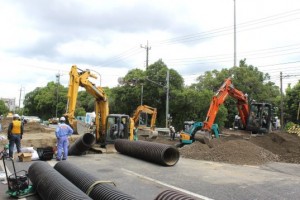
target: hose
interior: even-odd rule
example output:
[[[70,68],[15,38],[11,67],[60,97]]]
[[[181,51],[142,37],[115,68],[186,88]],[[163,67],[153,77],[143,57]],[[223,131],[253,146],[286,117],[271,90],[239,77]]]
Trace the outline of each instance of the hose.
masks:
[[[67,161],[62,161],[64,162],[58,162],[54,167],[55,171],[56,170],[85,193],[89,195],[92,199],[97,200],[129,200],[136,199],[120,191],[115,187],[113,182],[109,181],[99,181],[97,178],[86,172],[77,167],[78,166],[73,165]]]
[[[32,182],[33,186],[39,195],[43,200],[52,200],[56,199],[71,200],[87,200],[92,198],[89,197],[69,181],[55,170],[51,166],[45,162],[35,162],[29,167],[28,172],[28,176]]]
[[[143,141],[131,141],[123,139],[116,139],[114,145],[116,150],[121,153],[126,155],[145,160],[162,165],[167,166],[172,166],[176,164],[178,162],[179,158],[179,152],[177,148],[173,146],[169,145],[151,142]]]
[[[173,199],[180,200],[194,200],[194,199],[178,192],[176,191],[166,190],[162,192],[153,200],[175,200]]]
[[[89,133],[86,133],[83,135],[75,141],[75,143],[69,147],[68,154],[69,155],[81,155],[85,153],[85,151],[86,151],[91,148],[91,147],[95,142],[95,136],[93,134]]]

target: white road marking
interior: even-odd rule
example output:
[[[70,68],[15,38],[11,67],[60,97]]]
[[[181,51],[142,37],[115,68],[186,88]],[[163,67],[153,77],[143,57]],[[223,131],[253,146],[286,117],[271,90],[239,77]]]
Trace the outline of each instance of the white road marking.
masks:
[[[163,182],[159,181],[155,179],[150,178],[134,172],[123,168],[121,168],[122,170],[127,172],[128,173],[144,179],[147,179],[148,180],[162,185],[182,192],[195,197],[200,198],[204,200],[214,200],[210,198],[205,196],[200,195],[196,193],[191,192],[187,190],[180,188],[177,187]]]

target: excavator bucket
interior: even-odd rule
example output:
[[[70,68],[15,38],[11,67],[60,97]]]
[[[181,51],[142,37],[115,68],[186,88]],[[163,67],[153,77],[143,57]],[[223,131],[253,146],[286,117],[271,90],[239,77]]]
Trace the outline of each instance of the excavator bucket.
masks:
[[[212,136],[211,132],[206,131],[202,131],[200,130],[198,131],[197,131],[194,137],[195,141],[198,141],[204,144],[205,144],[209,145],[212,138]]]
[[[142,127],[144,128],[139,128],[137,132],[137,134],[138,138],[139,136],[144,137],[148,139],[153,139],[153,140],[157,138],[158,134],[158,131],[154,130],[151,130],[151,129],[147,127]]]
[[[91,131],[91,127],[88,123],[87,125],[86,123],[79,120],[76,121],[76,127],[75,125],[77,133],[77,134],[82,135],[86,133],[92,132]]]

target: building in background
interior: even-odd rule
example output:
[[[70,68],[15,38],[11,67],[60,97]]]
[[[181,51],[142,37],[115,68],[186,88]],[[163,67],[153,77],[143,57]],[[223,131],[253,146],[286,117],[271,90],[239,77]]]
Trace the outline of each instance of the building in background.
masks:
[[[10,111],[15,111],[16,107],[16,102],[15,104],[16,99],[14,98],[0,98],[0,99],[4,101],[5,104],[9,110]]]

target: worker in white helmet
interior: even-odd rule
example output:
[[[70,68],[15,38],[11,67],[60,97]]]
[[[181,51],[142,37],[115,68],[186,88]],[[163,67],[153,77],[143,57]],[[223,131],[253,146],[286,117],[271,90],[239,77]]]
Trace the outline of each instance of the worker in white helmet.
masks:
[[[72,135],[73,134],[73,130],[70,126],[65,123],[66,120],[65,117],[61,117],[60,119],[60,123],[56,129],[55,134],[56,132],[57,144],[57,155],[56,160],[59,161],[62,159],[62,160],[66,160],[68,155],[68,147],[69,143],[68,136]],[[63,156],[62,153],[62,148],[64,151]]]
[[[17,151],[19,154],[21,151],[21,138],[22,140],[23,133],[24,127],[23,129],[23,124],[20,119],[20,117],[18,114],[14,114],[13,116],[13,120],[9,125],[7,134],[9,142],[9,157],[12,158],[13,158],[13,152],[14,146],[16,143]]]

